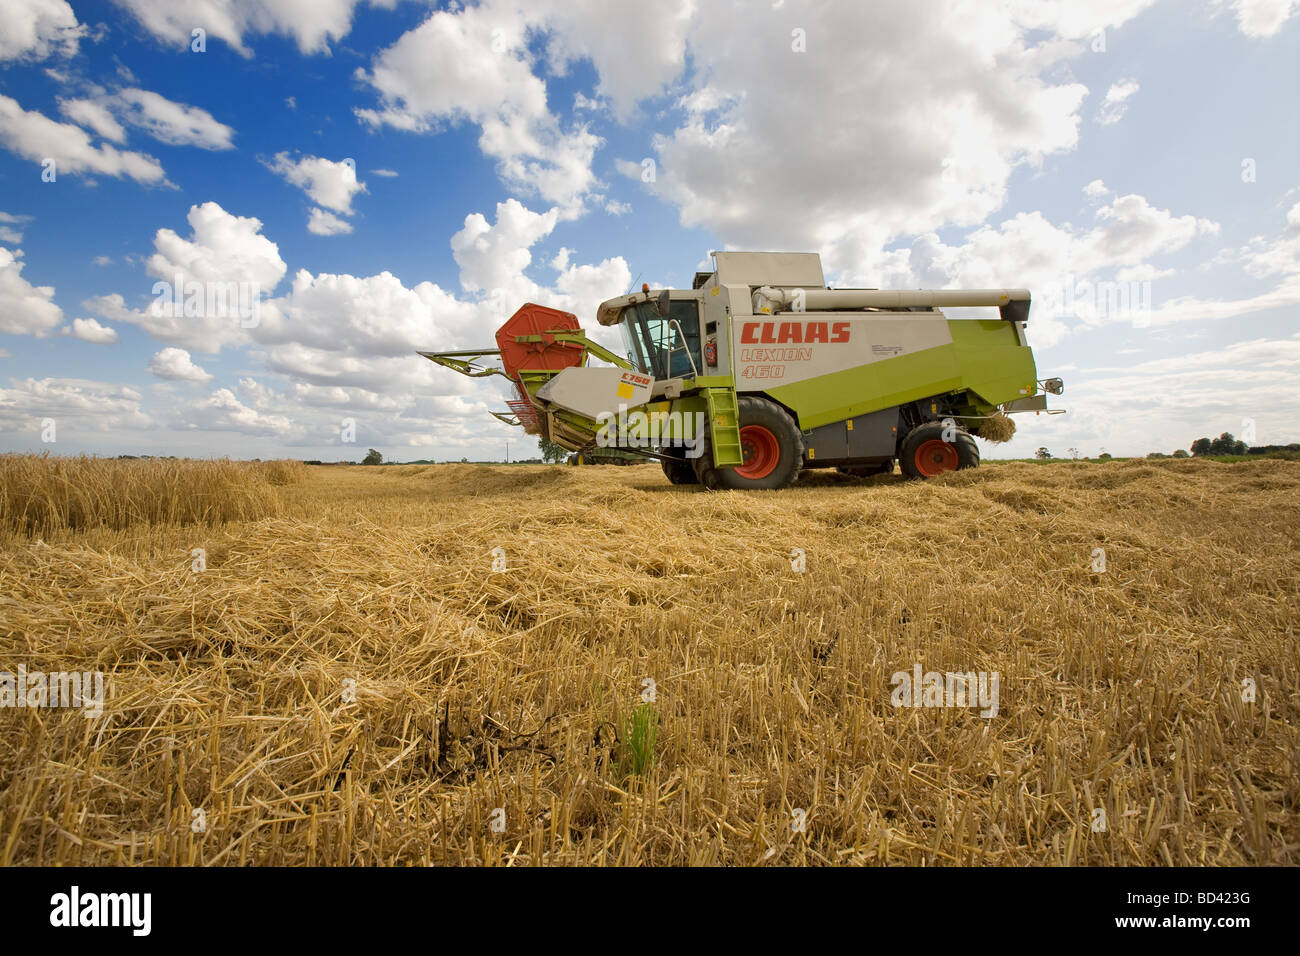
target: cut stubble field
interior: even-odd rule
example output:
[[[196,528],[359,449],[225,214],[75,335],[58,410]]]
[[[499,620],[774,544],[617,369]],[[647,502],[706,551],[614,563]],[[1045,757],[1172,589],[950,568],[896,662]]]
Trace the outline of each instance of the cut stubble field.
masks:
[[[664,864],[1187,865],[1293,864],[1300,860],[1300,565],[1300,462],[993,464],[923,483],[811,473],[785,492],[706,492],[668,484],[657,467],[461,466],[306,467],[288,463],[118,462],[0,457],[0,671],[102,671],[108,690],[102,717],[53,708],[0,708],[0,864]],[[925,671],[999,674],[997,716],[973,707],[895,707],[893,674]]]

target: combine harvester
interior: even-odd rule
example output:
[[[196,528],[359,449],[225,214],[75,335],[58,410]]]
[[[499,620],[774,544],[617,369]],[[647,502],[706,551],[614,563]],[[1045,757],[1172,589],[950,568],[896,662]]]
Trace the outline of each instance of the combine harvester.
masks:
[[[628,357],[621,357],[587,338],[574,314],[530,303],[523,306],[496,332],[497,349],[419,353],[437,363],[470,376],[503,375],[513,383],[517,396],[497,418],[582,455],[584,449],[615,447],[659,459],[671,482],[732,489],[777,489],[791,484],[803,468],[833,467],[859,477],[891,472],[896,458],[908,478],[924,478],[980,464],[974,438],[1005,412],[1047,411],[1045,392],[1061,394],[1061,379],[1039,380],[1026,333],[1031,293],[1022,289],[909,291],[826,288],[818,254],[719,252],[714,272],[696,274],[692,290],[643,290],[606,301],[597,310],[599,324],[620,327]],[[997,307],[1000,319],[948,319],[938,308]],[[500,368],[478,364],[499,356]]]

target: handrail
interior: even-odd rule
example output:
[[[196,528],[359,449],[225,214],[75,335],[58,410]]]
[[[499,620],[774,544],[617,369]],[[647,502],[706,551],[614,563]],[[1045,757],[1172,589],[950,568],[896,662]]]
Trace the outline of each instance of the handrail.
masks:
[[[679,347],[668,349],[668,366],[664,370],[669,373],[668,377],[672,378],[671,371],[671,359],[676,351],[685,351],[691,366],[694,377],[699,377],[699,371],[687,342],[687,337],[678,320],[669,318],[668,323],[670,328],[675,328],[682,343]]]

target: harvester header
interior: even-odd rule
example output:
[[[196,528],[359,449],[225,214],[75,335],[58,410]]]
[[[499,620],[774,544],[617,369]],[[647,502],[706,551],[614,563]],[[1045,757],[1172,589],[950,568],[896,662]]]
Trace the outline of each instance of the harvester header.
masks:
[[[660,461],[672,482],[736,489],[784,487],[805,468],[832,467],[860,477],[892,470],[896,459],[907,477],[924,478],[980,462],[973,436],[1005,441],[1012,429],[1005,413],[1048,411],[1044,393],[1061,394],[1060,379],[1039,380],[1026,335],[1031,299],[1028,289],[940,290],[828,289],[816,253],[715,253],[715,271],[696,274],[692,289],[645,290],[608,300],[597,309],[597,323],[621,329],[625,357],[588,339],[573,314],[531,303],[525,304],[497,331],[497,349],[421,354],[448,368],[473,376],[501,374],[512,382],[514,397],[497,417],[576,452],[613,445]],[[940,308],[997,308],[997,318],[948,319]],[[496,356],[500,367],[477,364]]]

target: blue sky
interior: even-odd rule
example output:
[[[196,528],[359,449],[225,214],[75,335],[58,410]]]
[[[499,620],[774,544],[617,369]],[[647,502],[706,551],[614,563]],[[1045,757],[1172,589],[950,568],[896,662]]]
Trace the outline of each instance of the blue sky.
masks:
[[[491,419],[503,389],[439,370],[412,350],[487,345],[502,319],[527,299],[574,310],[591,329],[596,303],[640,284],[684,286],[712,248],[819,250],[832,283],[890,288],[1028,286],[1036,297],[1029,330],[1041,373],[1065,378],[1064,416],[1020,417],[1017,439],[985,455],[1168,451],[1225,430],[1265,443],[1300,441],[1300,127],[1296,114],[1300,33],[1290,0],[1151,0],[881,3],[494,2],[474,4],[318,0],[305,18],[294,0],[8,0],[0,14],[0,450],[356,459],[372,446],[394,459],[494,458],[531,452],[523,435]],[[152,316],[155,282],[242,282],[257,305],[256,327],[232,317]]]

